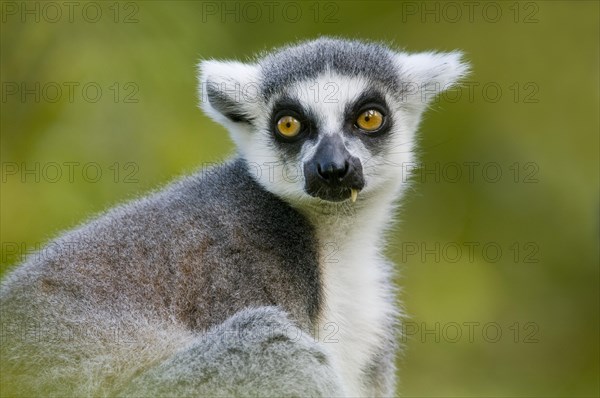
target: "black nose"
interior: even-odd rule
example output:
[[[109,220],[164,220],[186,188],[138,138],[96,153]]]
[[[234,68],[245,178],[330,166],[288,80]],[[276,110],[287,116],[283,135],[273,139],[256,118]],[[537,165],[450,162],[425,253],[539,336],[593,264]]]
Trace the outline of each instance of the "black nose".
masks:
[[[327,136],[322,139],[315,150],[314,154],[311,159],[304,163],[305,190],[309,195],[329,201],[342,201],[350,198],[353,190],[361,190],[365,184],[360,160],[349,152],[346,148],[340,136]]]
[[[349,162],[345,159],[337,159],[334,161],[326,162],[317,164],[317,172],[320,177],[327,182],[333,182],[340,181],[348,174],[349,168]]]

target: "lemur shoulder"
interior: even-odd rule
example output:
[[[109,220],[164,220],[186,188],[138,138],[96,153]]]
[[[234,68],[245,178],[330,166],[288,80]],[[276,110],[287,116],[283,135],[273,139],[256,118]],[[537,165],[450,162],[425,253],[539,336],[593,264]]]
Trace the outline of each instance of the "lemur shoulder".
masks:
[[[403,165],[414,161],[417,129],[422,114],[433,96],[456,83],[468,70],[459,52],[404,54],[377,43],[322,37],[262,54],[253,62],[207,60],[200,63],[200,91],[202,107],[208,115],[228,129],[238,153],[223,164],[176,181],[164,189],[112,209],[89,222],[58,237],[46,250],[31,256],[4,279],[0,291],[2,330],[0,383],[8,395],[127,396],[251,395],[270,396],[389,396],[395,394],[398,309],[392,280],[393,268],[381,253],[396,203],[407,187]]]

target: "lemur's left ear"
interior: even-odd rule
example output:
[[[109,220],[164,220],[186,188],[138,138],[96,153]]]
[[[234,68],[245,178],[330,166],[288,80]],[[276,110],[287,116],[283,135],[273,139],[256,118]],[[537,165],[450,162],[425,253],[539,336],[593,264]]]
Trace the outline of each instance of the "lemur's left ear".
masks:
[[[406,96],[408,100],[414,103],[415,101],[424,105],[430,102],[438,94],[452,87],[462,78],[467,75],[469,71],[469,64],[463,60],[463,54],[457,51],[447,53],[427,52],[411,54],[403,53],[397,53],[395,57],[395,61],[399,71],[402,84],[403,96]]]
[[[259,69],[257,65],[231,61],[224,61],[206,60],[199,63],[199,96],[202,109],[214,120],[221,123],[251,123],[253,116],[253,107],[258,103],[259,87]]]

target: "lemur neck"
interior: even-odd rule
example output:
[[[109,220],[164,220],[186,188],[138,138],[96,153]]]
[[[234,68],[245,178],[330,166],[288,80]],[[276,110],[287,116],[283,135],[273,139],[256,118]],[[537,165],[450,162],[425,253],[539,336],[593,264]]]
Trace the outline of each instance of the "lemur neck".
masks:
[[[363,236],[374,244],[378,244],[381,240],[386,229],[392,222],[397,200],[400,195],[400,190],[397,185],[391,184],[369,195],[359,195],[358,200],[354,203],[347,201],[337,203],[331,202],[323,202],[298,209],[309,219],[315,228],[318,236],[323,240],[329,239],[341,244],[345,241],[353,241],[352,237]]]

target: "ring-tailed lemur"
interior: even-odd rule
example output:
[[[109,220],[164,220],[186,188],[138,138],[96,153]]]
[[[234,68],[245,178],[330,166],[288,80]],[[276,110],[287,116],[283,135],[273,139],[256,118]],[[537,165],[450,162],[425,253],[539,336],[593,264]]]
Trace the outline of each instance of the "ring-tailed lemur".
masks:
[[[2,338],[0,367],[2,395],[33,396],[218,396],[222,395],[299,396],[389,396],[394,394],[397,315],[390,265],[383,257],[384,231],[393,215],[394,203],[406,187],[401,165],[412,161],[415,133],[422,112],[434,95],[457,81],[467,71],[459,53],[401,53],[375,43],[323,38],[286,47],[264,55],[251,63],[208,61],[201,62],[200,87],[204,111],[230,131],[239,154],[224,164],[179,180],[155,193],[113,209],[82,226],[60,236],[40,252],[32,255],[3,281],[0,293]]]

